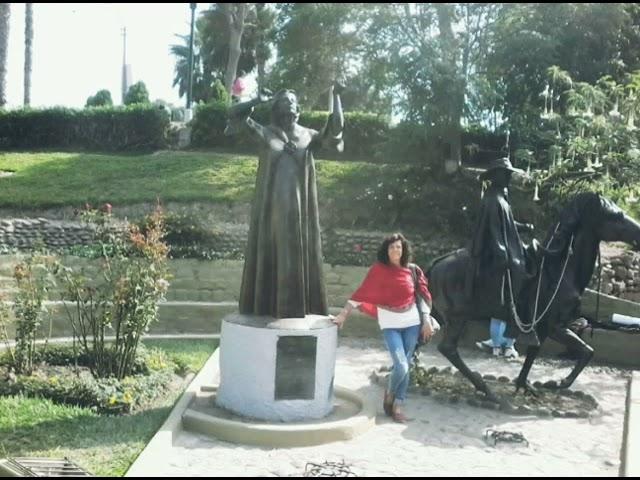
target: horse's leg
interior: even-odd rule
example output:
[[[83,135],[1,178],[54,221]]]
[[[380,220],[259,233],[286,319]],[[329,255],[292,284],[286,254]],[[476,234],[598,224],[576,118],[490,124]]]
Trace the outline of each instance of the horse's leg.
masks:
[[[553,331],[550,337],[574,351],[579,351],[579,357],[573,369],[568,376],[557,384],[555,381],[547,382],[544,387],[555,388],[566,388],[570,387],[581,372],[591,359],[594,352],[593,348],[588,345],[577,335],[570,329],[563,327],[559,327]]]
[[[533,364],[538,355],[540,348],[540,346],[531,345],[527,347],[525,361],[516,381],[516,392],[517,394],[521,387],[526,395],[526,393],[537,395],[538,393],[528,380],[528,375]]]
[[[465,318],[459,317],[449,318],[447,320],[445,333],[441,341],[438,346],[438,350],[474,385],[476,389],[484,393],[488,399],[495,402],[499,402],[499,399],[490,390],[480,375],[474,374],[465,363],[459,355],[457,347],[459,339],[463,332],[465,323]]]
[[[528,345],[526,352],[526,358],[522,368],[516,381],[516,393],[522,388],[525,394],[529,393],[535,396],[539,393],[531,384],[528,380],[528,376],[531,368],[540,351],[541,346],[546,338],[547,334],[546,329],[543,329],[537,333],[541,345]]]

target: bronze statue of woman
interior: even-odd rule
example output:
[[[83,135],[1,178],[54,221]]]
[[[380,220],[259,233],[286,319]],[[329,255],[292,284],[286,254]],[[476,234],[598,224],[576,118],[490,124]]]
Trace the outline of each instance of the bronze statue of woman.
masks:
[[[297,124],[300,110],[295,92],[282,89],[271,98],[268,91],[262,90],[255,99],[234,106],[229,110],[230,125],[245,124],[258,139],[263,147],[260,154],[239,303],[240,313],[282,318],[303,317],[307,314],[328,315],[328,310],[324,280],[314,154],[321,146],[333,147],[341,152],[343,148],[342,134],[344,123],[340,96],[341,86],[335,83],[330,92],[333,110],[322,133]],[[254,106],[272,100],[270,125],[263,126],[250,118]]]

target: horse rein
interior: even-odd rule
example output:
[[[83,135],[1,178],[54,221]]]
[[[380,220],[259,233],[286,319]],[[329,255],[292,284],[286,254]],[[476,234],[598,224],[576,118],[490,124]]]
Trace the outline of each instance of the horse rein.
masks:
[[[520,330],[524,333],[531,333],[536,327],[536,326],[548,311],[556,296],[559,290],[560,285],[564,277],[571,253],[575,235],[572,233],[569,243],[561,274],[553,294],[550,299],[546,307],[541,315],[537,318],[540,291],[545,259],[544,254],[541,262],[536,293],[536,298],[534,306],[534,311],[532,323],[528,325],[523,324],[517,317],[516,322]],[[547,250],[556,234],[561,223],[557,223],[554,231],[546,246]],[[513,292],[510,271],[508,268],[507,273],[509,284],[510,292],[513,299]]]

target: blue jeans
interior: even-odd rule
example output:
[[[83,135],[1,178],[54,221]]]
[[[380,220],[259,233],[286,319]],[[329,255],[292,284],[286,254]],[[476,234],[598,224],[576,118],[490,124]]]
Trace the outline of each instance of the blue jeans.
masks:
[[[382,329],[383,335],[388,349],[391,355],[393,362],[393,369],[389,380],[388,391],[392,393],[397,401],[405,401],[409,383],[409,367],[417,342],[420,331],[420,324],[402,329]]]
[[[492,318],[490,325],[490,333],[492,342],[494,348],[498,348],[502,347],[509,348],[513,347],[515,340],[510,338],[504,337],[504,333],[506,328],[506,322],[502,320],[496,318]]]

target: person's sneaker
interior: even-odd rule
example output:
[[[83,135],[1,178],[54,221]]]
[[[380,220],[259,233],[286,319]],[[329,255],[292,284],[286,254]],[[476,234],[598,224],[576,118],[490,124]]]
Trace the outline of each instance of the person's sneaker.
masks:
[[[504,357],[507,359],[516,359],[520,358],[518,353],[513,346],[511,347],[506,347],[504,353]]]
[[[484,341],[480,341],[475,343],[476,347],[483,351],[487,353],[491,352],[493,347],[493,344],[491,339],[489,339]]]
[[[494,357],[498,357],[502,355],[502,349],[499,347],[493,347],[492,352]]]

